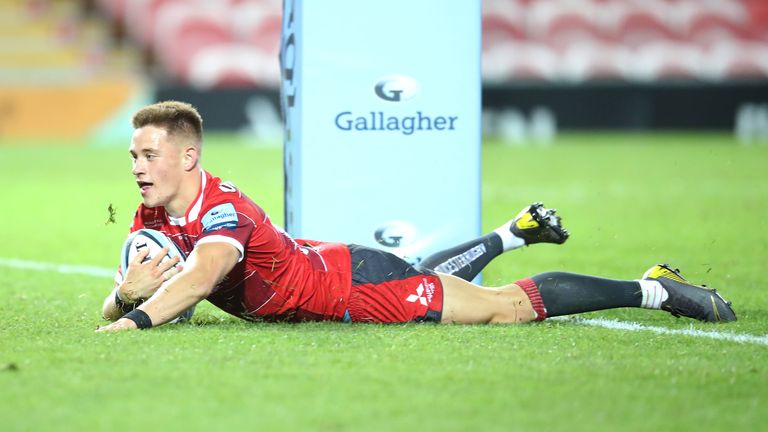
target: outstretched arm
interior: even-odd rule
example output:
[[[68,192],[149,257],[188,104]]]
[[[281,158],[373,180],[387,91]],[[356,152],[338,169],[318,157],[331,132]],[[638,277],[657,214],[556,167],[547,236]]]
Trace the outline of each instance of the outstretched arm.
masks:
[[[237,263],[240,257],[240,253],[233,245],[226,243],[213,242],[197,245],[185,263],[182,272],[163,285],[153,296],[138,308],[148,316],[153,326],[161,325],[173,319],[187,309],[209,296],[214,288],[232,269]],[[136,324],[132,319],[122,318],[109,325],[99,328],[98,331],[111,331],[137,328]]]

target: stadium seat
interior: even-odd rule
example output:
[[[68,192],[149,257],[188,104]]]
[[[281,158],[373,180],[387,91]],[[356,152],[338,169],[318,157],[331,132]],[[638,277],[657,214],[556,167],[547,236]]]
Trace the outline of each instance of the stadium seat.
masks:
[[[702,64],[702,68],[707,77],[712,80],[737,79],[768,79],[768,45],[759,43],[729,40],[723,40],[709,48]]]
[[[495,44],[509,40],[522,40],[526,38],[525,30],[521,23],[511,21],[502,16],[496,15],[484,15],[482,18],[482,27],[483,31],[482,38],[483,47],[490,48]]]
[[[686,38],[693,43],[705,45],[715,43],[724,39],[752,39],[757,37],[752,26],[751,26],[746,17],[738,20],[728,16],[710,13],[696,13],[690,20],[688,24]]]
[[[232,8],[230,14],[234,36],[238,40],[249,44],[271,55],[277,56],[279,52],[280,40],[282,29],[282,16],[279,8],[275,9],[271,2],[244,2]]]
[[[668,41],[675,41],[679,39],[681,35],[675,28],[667,23],[662,15],[663,11],[650,10],[643,8],[634,7],[628,8],[618,17],[614,23],[615,39],[621,43],[633,47],[637,47],[651,42]]]
[[[249,44],[237,43],[228,43],[217,45],[211,45],[196,52],[190,60],[189,67],[184,79],[188,83],[198,88],[258,86],[275,87],[279,85],[280,79],[279,63],[277,57],[267,55],[261,50]]]
[[[592,1],[579,1],[562,3],[550,2],[539,2],[533,3],[527,15],[528,32],[531,37],[544,42],[556,49],[561,49],[574,42],[600,40],[606,36],[597,18],[598,10]]]
[[[562,13],[552,17],[546,25],[543,31],[542,39],[555,48],[563,48],[573,43],[585,41],[599,41],[606,38],[605,33],[600,26],[587,16],[580,13]]]
[[[626,67],[631,61],[630,51],[623,47],[615,44],[604,42],[592,43],[573,44],[564,51],[560,63],[560,70],[563,78],[568,81],[577,82],[588,80],[623,80],[626,76]]]
[[[482,5],[482,38],[483,47],[490,49],[497,43],[509,40],[522,40],[527,38],[525,23],[524,9],[518,6],[518,2],[506,0],[500,1],[484,1]]]
[[[640,80],[678,78],[726,79],[730,76],[763,77],[761,60],[748,57],[756,52],[742,44],[733,44],[730,49],[744,52],[732,52],[717,48],[719,54],[698,64],[694,60],[711,51],[724,40],[768,44],[768,1],[762,0],[482,0],[483,73],[486,80],[526,79],[578,81],[596,79],[621,79]],[[94,0],[118,21],[122,13],[125,18],[127,32],[157,56],[157,61],[173,78],[205,85],[240,85],[276,82],[277,71],[261,75],[242,72],[244,63],[272,69],[277,61],[282,25],[280,0]],[[206,58],[224,62],[220,67],[200,66]],[[226,59],[236,53],[246,56],[241,62]]]
[[[700,75],[700,66],[703,54],[700,48],[684,43],[672,43],[658,42],[645,45],[637,49],[631,57],[632,65],[627,71],[629,80],[642,81],[651,81],[661,79],[698,79]]]
[[[739,79],[768,79],[768,67],[763,60],[761,63],[758,59],[742,54],[743,55],[738,55],[731,59],[724,69],[723,73],[723,77],[730,80]]]
[[[154,44],[158,54],[158,59],[165,67],[171,76],[179,78],[187,75],[189,64],[197,52],[209,46],[225,44],[234,42],[227,7],[218,5],[200,5],[196,8],[190,8],[182,4],[170,4],[161,9],[157,18],[157,26],[163,32],[156,32]]]
[[[488,82],[499,81],[504,81],[512,79],[533,80],[553,80],[557,78],[557,55],[554,50],[545,44],[530,41],[522,42],[499,44],[494,49],[483,54],[483,69],[484,77]]]
[[[168,5],[176,3],[182,5],[186,3],[189,8],[189,4],[184,0],[126,0],[125,19],[125,28],[128,34],[145,50],[152,50],[155,37],[156,21],[161,10]]]
[[[750,19],[751,26],[757,30],[756,33],[758,33],[760,38],[764,40],[768,40],[768,3],[764,0],[743,0],[743,5]]]

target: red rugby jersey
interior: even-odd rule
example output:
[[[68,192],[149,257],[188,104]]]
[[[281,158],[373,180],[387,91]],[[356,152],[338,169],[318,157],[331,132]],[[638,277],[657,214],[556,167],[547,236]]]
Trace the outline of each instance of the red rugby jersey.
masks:
[[[144,227],[161,231],[189,255],[197,244],[209,242],[226,242],[237,248],[241,254],[241,259],[229,274],[215,288],[207,300],[228,313],[249,320],[257,319],[298,321],[305,320],[341,320],[347,307],[351,284],[351,261],[348,249],[345,244],[295,240],[281,229],[273,225],[264,211],[229,182],[223,182],[206,171],[201,171],[202,179],[201,190],[182,218],[171,218],[163,207],[147,208],[140,204],[131,227],[131,233]]]

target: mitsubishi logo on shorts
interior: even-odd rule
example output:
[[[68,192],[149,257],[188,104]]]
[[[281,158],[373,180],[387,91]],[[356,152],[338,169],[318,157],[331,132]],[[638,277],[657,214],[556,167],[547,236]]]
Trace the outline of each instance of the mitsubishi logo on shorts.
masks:
[[[406,301],[414,303],[418,300],[422,305],[427,306],[427,298],[423,296],[425,289],[423,283],[420,283],[416,290],[416,294],[412,294],[407,297]]]

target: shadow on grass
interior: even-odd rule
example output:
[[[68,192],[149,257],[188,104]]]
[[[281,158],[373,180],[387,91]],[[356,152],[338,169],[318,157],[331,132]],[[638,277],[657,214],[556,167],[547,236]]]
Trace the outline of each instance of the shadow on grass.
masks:
[[[392,324],[372,323],[346,323],[334,321],[277,322],[267,321],[247,321],[231,316],[204,313],[202,314],[195,314],[189,323],[179,324],[182,326],[203,329],[228,330],[240,330],[252,329],[262,331],[277,331],[284,332],[288,331],[305,332],[311,331],[320,332],[361,331],[377,329],[409,329],[422,327],[427,328],[434,328],[439,326],[429,323],[396,323]],[[165,326],[169,328],[174,326]]]

